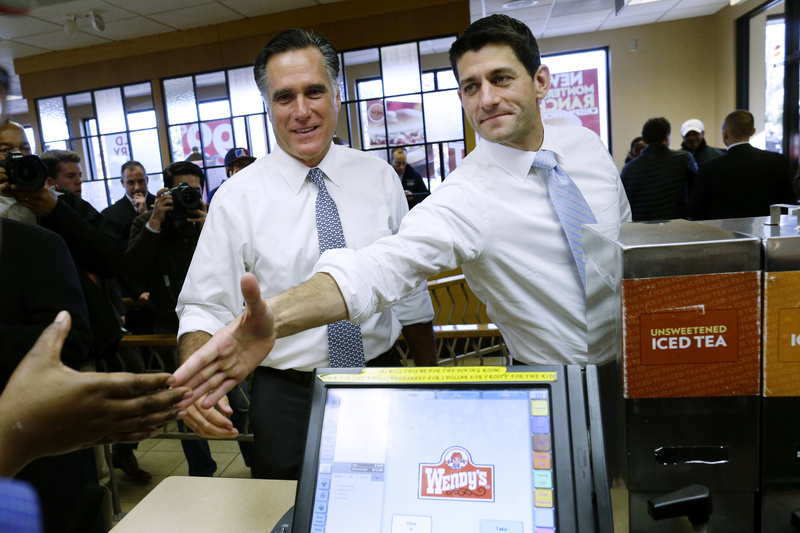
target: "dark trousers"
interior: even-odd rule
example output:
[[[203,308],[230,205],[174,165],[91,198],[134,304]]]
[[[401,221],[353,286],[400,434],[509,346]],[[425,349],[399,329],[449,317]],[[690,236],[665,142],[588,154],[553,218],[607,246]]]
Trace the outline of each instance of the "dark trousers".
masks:
[[[263,479],[284,479],[297,480],[304,454],[310,409],[313,378],[314,373],[291,370],[278,370],[267,367],[258,367],[254,372],[252,388],[252,407],[250,411],[251,427],[254,435],[255,453],[255,463],[252,468],[253,477]],[[393,367],[402,366],[400,354],[392,347],[389,351],[368,362],[367,367]]]
[[[248,391],[248,383],[244,380],[227,394],[230,406],[233,412],[230,418],[235,428],[242,434],[246,432],[251,400]],[[245,441],[239,441],[238,444],[245,466],[251,467],[254,460],[255,450],[253,442]]]

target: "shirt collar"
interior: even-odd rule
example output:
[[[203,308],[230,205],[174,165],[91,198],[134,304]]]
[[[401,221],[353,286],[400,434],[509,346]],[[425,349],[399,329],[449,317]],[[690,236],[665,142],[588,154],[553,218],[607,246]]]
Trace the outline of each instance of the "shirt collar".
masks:
[[[509,174],[519,181],[524,183],[530,171],[537,152],[520,150],[496,143],[492,143],[482,139],[480,142],[483,148],[494,161],[499,166]],[[556,161],[562,165],[565,158],[563,151],[558,143],[558,137],[552,127],[544,124],[544,136],[543,143],[540,149],[551,150],[556,156]]]
[[[749,145],[749,141],[745,141],[743,142],[735,143],[728,146],[727,149],[728,150],[729,150],[734,147],[742,145]]]
[[[313,167],[309,167],[289,155],[278,146],[272,152],[276,160],[276,165],[284,179],[294,193],[297,194],[303,185],[309,172]],[[321,169],[330,182],[338,186],[341,178],[338,172],[339,168],[337,161],[337,146],[331,143],[331,146],[324,158],[316,167]]]

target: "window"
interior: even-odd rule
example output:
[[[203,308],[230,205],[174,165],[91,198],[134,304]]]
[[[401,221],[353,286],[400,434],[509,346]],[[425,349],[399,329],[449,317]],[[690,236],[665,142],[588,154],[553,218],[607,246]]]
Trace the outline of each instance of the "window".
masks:
[[[151,88],[149,82],[105,89],[36,100],[36,107],[44,145],[41,152],[51,149],[64,149],[73,151],[81,155],[83,176],[82,197],[97,209],[102,210],[124,194],[123,188],[119,180],[121,164],[131,159],[139,160],[149,172],[150,180],[149,187],[152,193],[161,187],[161,160]]]
[[[465,155],[463,116],[457,92],[457,86],[447,55],[454,37],[344,52],[342,56],[343,111],[337,131],[338,136],[355,148],[373,152],[378,156],[390,162],[392,149],[401,147],[407,150],[407,162],[422,175],[430,190],[434,190]]]
[[[228,150],[235,147],[247,147],[253,156],[259,157],[268,153],[274,142],[262,98],[253,78],[251,66],[223,71],[219,71],[164,80],[163,85],[172,161],[193,161],[205,169],[207,180],[207,191],[216,188],[226,177],[224,158]]]
[[[783,153],[783,121],[784,87],[785,29],[784,16],[767,17],[765,32],[765,83],[764,106],[764,126],[762,134],[755,135],[751,140],[752,145],[771,151]]]
[[[786,119],[794,124],[798,122],[791,117],[791,109],[797,109],[797,96],[791,104],[792,94],[798,94],[785,83],[784,76],[792,70],[792,53],[787,58],[786,49],[787,28],[784,15],[787,7],[782,0],[771,0],[762,4],[737,20],[737,108],[749,110],[753,114],[756,132],[750,139],[751,145],[783,154],[791,139],[783,133]],[[789,116],[784,116],[785,107],[789,112]],[[797,155],[792,155],[793,162]]]
[[[162,187],[162,161],[193,161],[206,171],[208,190],[215,188],[225,179],[224,156],[233,146],[246,147],[255,158],[271,152],[276,143],[262,97],[253,79],[252,66],[161,79],[169,155],[163,158],[150,82],[40,99],[36,103],[45,148],[71,149],[82,156],[84,177],[83,196],[100,211],[124,194],[119,178],[121,165],[132,158],[141,162],[150,176],[149,190],[154,193]],[[452,171],[465,155],[463,116],[447,54],[455,36],[340,53],[340,85],[343,103],[338,117],[337,138],[354,148],[373,152],[375,156],[389,161],[391,148],[401,147],[407,150],[407,162],[419,172],[432,190]]]

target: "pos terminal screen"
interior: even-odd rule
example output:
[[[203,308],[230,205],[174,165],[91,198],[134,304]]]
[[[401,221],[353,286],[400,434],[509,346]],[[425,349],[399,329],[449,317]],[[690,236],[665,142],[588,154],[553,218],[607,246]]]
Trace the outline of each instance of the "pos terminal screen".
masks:
[[[327,392],[320,436],[311,532],[318,533],[350,533],[354,531],[390,533],[451,533],[457,531],[484,533],[554,533],[557,529],[555,465],[553,454],[550,390],[545,386],[501,389],[330,388]]]

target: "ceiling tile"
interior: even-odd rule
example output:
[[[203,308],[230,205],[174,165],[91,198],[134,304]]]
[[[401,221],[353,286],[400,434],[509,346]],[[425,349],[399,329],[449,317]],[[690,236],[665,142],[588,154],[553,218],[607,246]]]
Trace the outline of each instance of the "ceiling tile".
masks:
[[[497,13],[507,15],[513,18],[527,22],[533,20],[545,20],[550,16],[551,10],[551,6],[535,6],[531,7],[510,10],[501,8],[495,11],[487,12],[487,14]]]
[[[153,20],[174,28],[181,29],[188,29],[241,19],[241,16],[229,8],[217,3],[204,4],[201,9],[195,8],[188,8],[150,15]]]
[[[319,4],[313,0],[272,0],[268,1],[258,0],[220,0],[221,4],[246,17],[252,17],[307,7],[317,6]]]
[[[58,32],[38,35],[27,37],[20,37],[14,41],[33,46],[37,46],[49,51],[58,50],[64,50],[77,48],[110,42],[110,40],[93,35],[80,31],[75,36],[68,36],[63,30]]]
[[[15,58],[26,57],[48,52],[49,50],[44,48],[11,41],[0,42],[0,58],[6,61],[10,58]]]
[[[702,6],[683,9],[672,9],[658,19],[659,22],[697,17],[705,16],[714,14],[718,9],[712,5],[705,5],[707,6]]]
[[[540,38],[546,38],[583,33],[590,33],[597,30],[597,23],[592,22],[589,24],[577,24],[554,27],[548,26],[544,33]]]
[[[648,14],[635,17],[624,18],[613,16],[609,17],[606,21],[604,21],[600,28],[602,30],[619,29],[617,28],[638,26],[655,23],[658,17],[658,14]]]
[[[149,15],[188,8],[196,7],[205,8],[203,7],[212,2],[210,0],[136,0],[105,0],[106,3],[115,5],[126,10],[143,15]]]
[[[5,39],[13,39],[17,37],[52,32],[58,30],[60,26],[54,23],[30,17],[8,16],[0,16],[0,38]]]
[[[122,9],[98,0],[90,1],[79,0],[74,2],[34,9],[30,17],[20,17],[23,18],[31,18],[50,22],[59,25],[63,25],[66,17],[70,15],[76,16],[76,22],[79,29],[82,28],[91,27],[91,22],[88,16],[90,11],[100,14],[107,23],[112,21],[135,17],[136,14],[128,10]]]
[[[715,6],[717,11],[729,5],[730,4],[729,0],[681,0],[676,7],[676,8],[680,9],[697,7],[704,6]]]
[[[150,19],[141,17],[131,19],[121,20],[107,23],[106,28],[102,35],[110,39],[117,40],[123,40],[154,35],[169,32],[175,29]]]
[[[596,12],[602,12],[610,10],[614,10],[615,6],[614,0],[559,0],[553,9],[553,17],[557,17],[575,15],[587,16]]]
[[[49,5],[34,8],[30,13],[30,16],[36,18],[53,22],[58,22],[63,21],[64,16],[72,14],[79,15],[85,15],[92,11],[107,13],[111,10],[119,9],[101,0],[74,0],[72,1]]]
[[[586,17],[582,15],[573,15],[554,17],[549,20],[546,31],[552,28],[572,27],[576,28],[580,26],[594,28],[587,31],[595,31],[600,25],[613,11],[607,11],[603,13],[598,13],[592,17]],[[584,31],[578,31],[577,29],[571,33],[584,33]]]
[[[659,16],[676,6],[680,0],[660,0],[662,1],[636,5],[629,5],[626,7],[616,16],[620,18],[637,17],[653,14]]]

